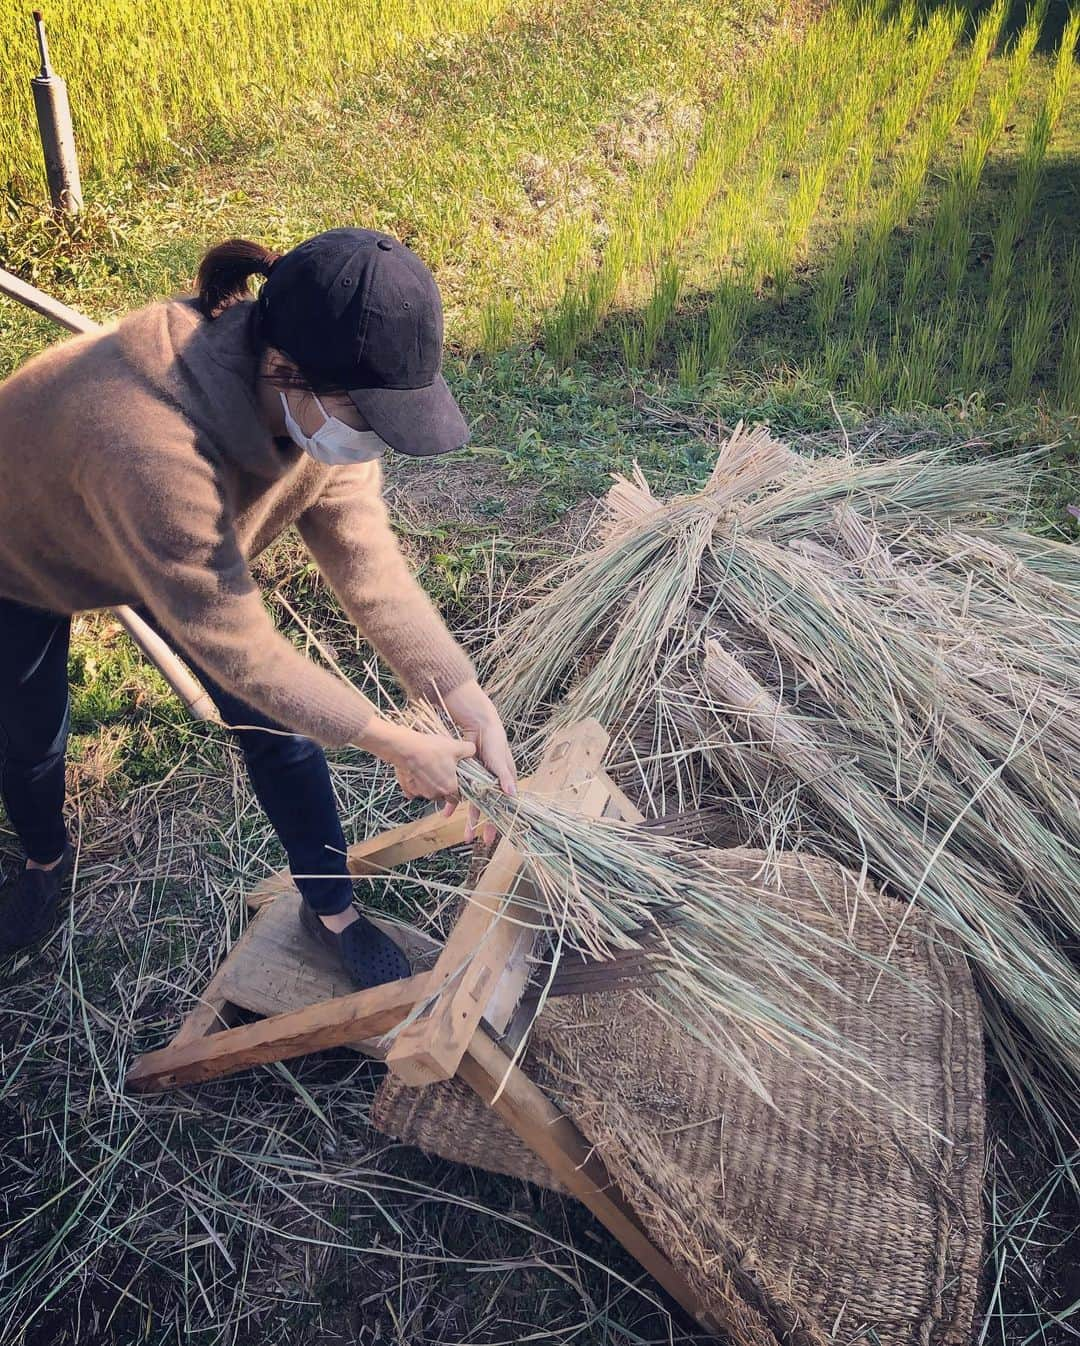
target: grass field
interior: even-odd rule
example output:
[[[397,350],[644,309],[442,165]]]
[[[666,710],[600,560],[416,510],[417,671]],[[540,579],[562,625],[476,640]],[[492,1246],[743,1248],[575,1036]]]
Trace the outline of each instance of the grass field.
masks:
[[[472,448],[434,465],[391,464],[400,529],[426,584],[466,640],[479,644],[493,619],[488,598],[559,552],[612,471],[640,460],[660,489],[693,482],[706,470],[716,425],[760,417],[816,453],[850,440],[889,452],[912,443],[951,443],[960,455],[1047,444],[1055,473],[1035,483],[1029,526],[1076,537],[1080,484],[1080,118],[1074,55],[1080,21],[1059,4],[951,6],[703,0],[488,0],[420,5],[400,0],[203,0],[187,6],[63,0],[47,10],[55,66],[70,82],[88,206],[78,222],[57,225],[44,210],[26,78],[35,70],[31,24],[10,5],[0,17],[0,89],[17,114],[0,124],[0,262],[100,320],[187,286],[205,246],[236,233],[284,248],[319,229],[354,222],[396,232],[435,267],[446,299],[450,377],[475,428]],[[161,1041],[241,927],[240,893],[280,861],[227,743],[193,726],[106,618],[86,618],[74,640],[72,801],[81,839],[79,899],[69,925],[44,954],[6,968],[0,1116],[0,1342],[510,1342],[632,1343],[688,1340],[604,1232],[556,1198],[397,1150],[365,1125],[375,1069],[342,1052],[154,1102],[133,1104],[118,1088],[131,1053]],[[1073,1171],[1062,1159],[1016,1167],[1027,1141],[1005,1131],[995,1152],[994,1212],[1004,1236],[990,1257],[984,1342],[1070,1341],[1080,1289],[1068,1280]],[[302,643],[295,609],[373,694],[380,677],[292,539],[258,562],[276,619]],[[358,834],[408,815],[386,772],[345,753],[334,764],[348,828]],[[0,375],[57,335],[48,325],[0,300]],[[435,867],[375,901],[431,905],[420,879],[453,875]]]

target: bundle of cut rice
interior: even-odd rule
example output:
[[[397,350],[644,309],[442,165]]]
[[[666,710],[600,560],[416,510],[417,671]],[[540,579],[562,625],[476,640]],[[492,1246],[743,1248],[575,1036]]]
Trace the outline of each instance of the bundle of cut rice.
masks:
[[[1008,522],[1022,504],[1035,460],[1029,457],[961,465],[927,453],[876,462],[849,457],[803,460],[762,429],[738,428],[723,447],[702,491],[660,503],[640,475],[617,479],[608,497],[599,546],[553,571],[532,603],[504,629],[491,652],[490,688],[507,722],[525,726],[524,757],[554,722],[594,715],[617,732],[616,747],[656,811],[719,802],[731,811],[745,840],[770,851],[807,849],[865,869],[896,897],[924,908],[939,939],[966,952],[982,988],[986,1022],[1000,1057],[1023,1094],[1053,1115],[1061,1085],[1074,1097],[1080,1077],[1080,978],[1068,952],[1080,937],[1080,678],[1075,654],[1080,627],[1080,562],[1073,548],[1017,532]]]

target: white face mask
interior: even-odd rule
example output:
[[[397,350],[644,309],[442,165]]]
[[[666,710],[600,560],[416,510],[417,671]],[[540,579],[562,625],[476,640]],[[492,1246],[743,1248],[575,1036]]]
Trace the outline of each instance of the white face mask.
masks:
[[[286,428],[293,441],[319,462],[329,466],[346,465],[380,458],[389,446],[377,433],[371,430],[359,431],[328,413],[316,395],[314,399],[325,419],[323,425],[311,436],[305,435],[291,413],[285,394],[279,391],[283,408]]]

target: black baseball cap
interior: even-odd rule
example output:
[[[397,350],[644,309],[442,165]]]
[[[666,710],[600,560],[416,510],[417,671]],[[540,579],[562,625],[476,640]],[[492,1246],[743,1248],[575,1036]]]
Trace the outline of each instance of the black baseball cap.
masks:
[[[343,388],[374,431],[397,451],[416,456],[430,456],[460,448],[469,438],[469,429],[441,372],[443,341],[443,313],[438,287],[429,269],[409,248],[388,234],[357,228],[340,228],[318,234],[288,252],[273,265],[258,297],[262,338],[291,358],[305,376]]]

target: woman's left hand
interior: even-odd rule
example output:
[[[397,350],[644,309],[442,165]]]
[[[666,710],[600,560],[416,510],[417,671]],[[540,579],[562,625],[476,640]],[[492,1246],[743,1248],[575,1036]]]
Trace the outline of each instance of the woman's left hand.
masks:
[[[464,737],[475,742],[478,758],[496,778],[503,792],[510,795],[516,794],[517,772],[505,731],[495,706],[474,678],[444,695],[443,703]],[[475,806],[470,806],[465,836],[467,842],[474,838],[480,813]],[[482,835],[485,845],[491,845],[497,836],[493,823],[485,822]],[[443,813],[450,814],[457,807],[453,803],[444,805]]]

